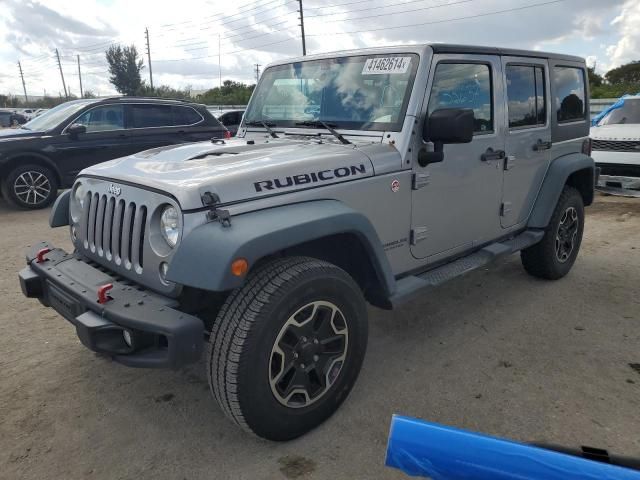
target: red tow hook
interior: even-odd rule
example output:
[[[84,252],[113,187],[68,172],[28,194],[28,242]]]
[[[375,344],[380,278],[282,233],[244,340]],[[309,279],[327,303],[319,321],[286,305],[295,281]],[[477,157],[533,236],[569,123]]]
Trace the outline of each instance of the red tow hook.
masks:
[[[107,284],[100,286],[97,291],[98,297],[98,298],[97,302],[100,304],[104,304],[113,298],[108,295],[108,292],[113,288],[113,284]]]
[[[51,249],[47,247],[40,249],[37,253],[36,258],[36,262],[38,263],[42,263],[46,260],[47,260],[44,256],[51,251]]]

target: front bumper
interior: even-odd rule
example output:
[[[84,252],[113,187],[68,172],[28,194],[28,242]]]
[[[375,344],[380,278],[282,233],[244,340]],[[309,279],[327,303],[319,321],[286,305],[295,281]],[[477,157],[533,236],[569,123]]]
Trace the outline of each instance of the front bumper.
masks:
[[[134,367],[163,368],[175,368],[200,360],[204,341],[204,324],[199,318],[176,310],[177,301],[145,290],[141,287],[120,277],[110,275],[104,270],[89,263],[77,254],[68,254],[63,250],[42,241],[27,253],[27,266],[19,272],[21,288],[26,297],[39,299],[45,305],[53,308],[75,326],[79,339],[89,349],[109,356],[119,363]],[[98,289],[107,284],[113,284],[106,303],[98,303]],[[42,263],[37,261],[37,252],[46,248],[51,250],[44,255]],[[124,338],[125,330],[131,340],[129,346]]]

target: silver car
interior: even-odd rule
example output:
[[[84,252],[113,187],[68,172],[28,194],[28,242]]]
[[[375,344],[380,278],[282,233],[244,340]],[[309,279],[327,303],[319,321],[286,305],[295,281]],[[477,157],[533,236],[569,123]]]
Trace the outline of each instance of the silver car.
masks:
[[[340,406],[355,384],[367,347],[367,303],[389,310],[441,283],[518,251],[526,272],[549,281],[567,275],[577,257],[584,229],[584,207],[593,202],[595,170],[590,154],[587,75],[584,59],[565,55],[482,47],[434,44],[387,47],[302,57],[274,63],[265,70],[247,108],[236,138],[157,148],[87,168],[53,208],[50,225],[68,227],[75,250],[71,255],[48,243],[36,244],[27,255],[28,266],[19,273],[23,293],[52,307],[73,323],[80,339],[87,347],[126,365],[141,367],[178,367],[204,358],[212,393],[227,416],[245,430],[271,440],[290,440],[318,426]],[[530,294],[541,296],[533,285]]]

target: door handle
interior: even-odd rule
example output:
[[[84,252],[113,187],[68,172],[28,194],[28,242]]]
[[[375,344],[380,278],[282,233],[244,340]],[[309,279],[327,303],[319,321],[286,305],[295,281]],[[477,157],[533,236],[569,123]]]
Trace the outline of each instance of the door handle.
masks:
[[[501,150],[493,150],[490,146],[481,156],[481,160],[484,162],[495,160],[500,160],[504,159],[506,155],[505,151]]]
[[[545,142],[540,139],[538,139],[537,143],[533,146],[534,151],[540,151],[547,150],[552,148],[552,142],[550,141]]]

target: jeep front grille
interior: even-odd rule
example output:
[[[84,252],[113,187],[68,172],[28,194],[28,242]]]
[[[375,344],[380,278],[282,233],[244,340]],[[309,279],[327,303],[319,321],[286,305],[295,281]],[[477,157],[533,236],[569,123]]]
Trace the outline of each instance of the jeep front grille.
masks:
[[[640,153],[640,141],[620,140],[622,141],[612,140],[593,140],[592,145],[592,150],[604,151],[633,152]]]
[[[144,263],[144,248],[146,240],[147,222],[147,207],[113,196],[89,191],[86,196],[80,228],[80,239],[84,249],[99,257],[138,274],[142,274]]]

